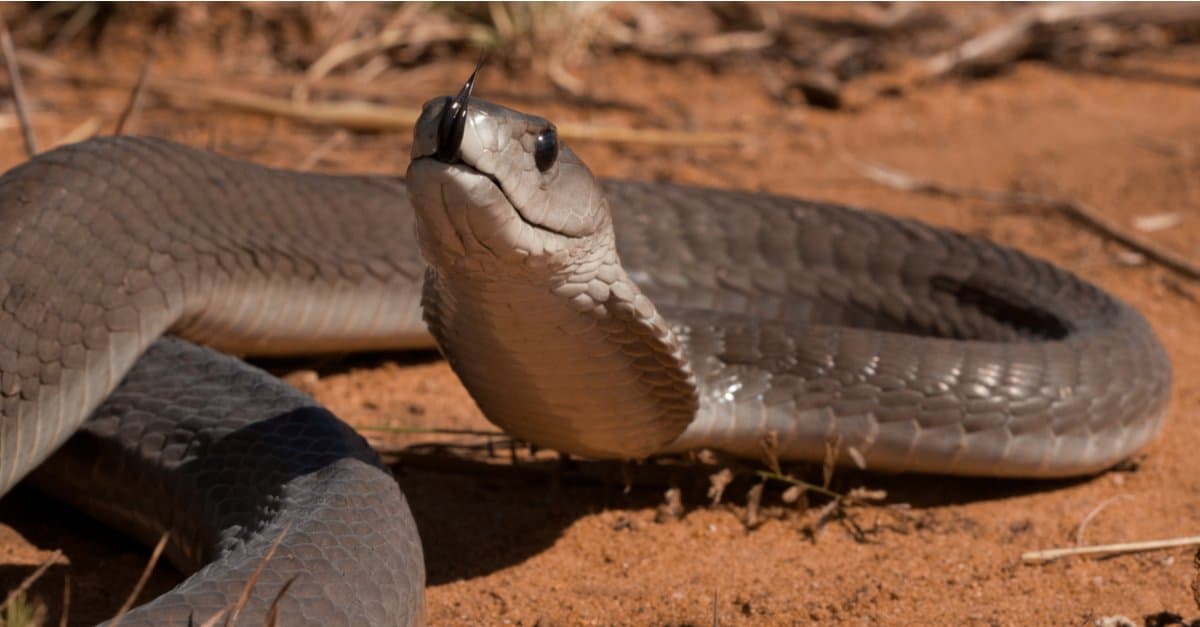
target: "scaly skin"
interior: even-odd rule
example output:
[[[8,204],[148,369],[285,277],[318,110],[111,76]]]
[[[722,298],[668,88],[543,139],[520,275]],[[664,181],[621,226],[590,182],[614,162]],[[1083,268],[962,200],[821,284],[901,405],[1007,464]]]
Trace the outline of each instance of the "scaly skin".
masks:
[[[433,100],[417,123],[409,181],[423,254],[431,265],[425,291],[426,317],[442,351],[488,417],[521,437],[580,455],[623,457],[710,447],[751,458],[762,455],[764,437],[772,434],[779,459],[820,461],[834,445],[841,461],[876,470],[937,472],[987,476],[1055,477],[1088,473],[1110,466],[1144,445],[1160,428],[1169,392],[1171,366],[1145,320],[1130,307],[1060,269],[982,240],[876,214],[782,197],[656,184],[599,183],[565,145],[553,167],[539,169],[533,154],[534,139],[551,127],[548,121],[472,100],[458,156],[449,164],[433,157],[443,101]]]
[[[299,574],[282,603],[280,624],[407,624],[422,619],[420,542],[402,496],[366,447],[344,424],[262,373],[186,341],[249,355],[429,346],[416,308],[425,271],[425,315],[445,354],[491,419],[536,442],[594,456],[627,457],[707,446],[757,458],[763,437],[774,433],[781,459],[822,459],[827,444],[839,443],[843,458],[872,468],[986,475],[1056,476],[1091,472],[1120,460],[1158,433],[1169,392],[1171,367],[1147,323],[1130,307],[1060,269],[987,242],[880,215],[795,199],[656,184],[597,182],[565,146],[552,174],[540,174],[530,160],[530,137],[545,121],[473,100],[459,165],[429,161],[436,102],[417,127],[412,181],[326,176],[265,169],[149,138],[100,139],[48,152],[0,177],[0,494],[40,464],[97,411],[83,434],[38,474],[39,484],[148,543],[169,528],[168,557],[184,571],[200,570],[169,594],[139,609],[122,624],[202,621],[234,599],[270,544],[288,527],[242,618],[257,625],[284,582]],[[432,267],[426,270],[412,235],[415,220]]]
[[[228,350],[262,355],[429,345],[417,308],[422,263],[417,259],[403,186],[383,179],[325,177],[269,170],[153,139],[99,139],[46,153],[0,177],[0,491],[5,492],[73,434],[101,401],[108,399],[80,438],[41,477],[58,496],[150,543],[171,529],[168,557],[185,573],[206,566],[171,593],[133,612],[121,624],[199,624],[234,600],[285,524],[290,526],[244,613],[242,624],[260,624],[282,583],[299,574],[280,607],[279,625],[401,625],[421,622],[424,579],[419,537],[403,497],[361,439],[316,404],[255,369],[178,340],[153,342],[167,330]],[[113,390],[147,347],[152,348],[114,394]]]

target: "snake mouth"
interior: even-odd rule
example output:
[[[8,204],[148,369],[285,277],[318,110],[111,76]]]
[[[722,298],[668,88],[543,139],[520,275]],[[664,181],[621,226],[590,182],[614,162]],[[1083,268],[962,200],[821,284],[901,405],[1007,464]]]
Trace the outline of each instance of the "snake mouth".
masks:
[[[570,234],[533,220],[526,215],[505,186],[502,180],[492,173],[480,169],[462,159],[452,162],[446,162],[436,154],[431,154],[415,159],[414,163],[418,161],[435,162],[445,173],[456,172],[467,175],[473,175],[488,180],[495,189],[504,199],[508,207],[521,222],[533,229],[572,240],[579,239],[583,236]],[[445,207],[447,211],[454,209],[451,207]]]

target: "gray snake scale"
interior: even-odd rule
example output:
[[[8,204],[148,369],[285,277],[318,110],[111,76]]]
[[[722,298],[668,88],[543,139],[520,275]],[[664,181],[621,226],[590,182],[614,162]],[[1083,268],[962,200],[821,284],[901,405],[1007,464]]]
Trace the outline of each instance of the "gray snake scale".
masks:
[[[996,476],[1065,476],[1103,470],[1145,444],[1161,427],[1170,386],[1170,364],[1149,326],[1134,309],[1061,269],[986,241],[874,213],[791,198],[661,184],[596,181],[565,145],[550,168],[532,156],[550,123],[472,99],[460,151],[450,160],[434,159],[445,100],[434,100],[418,124],[408,179],[330,176],[269,169],[151,138],[102,138],[53,150],[7,172],[0,185],[0,495],[28,474],[39,487],[150,544],[169,529],[168,559],[192,577],[124,618],[122,625],[198,624],[234,601],[271,542],[287,529],[240,622],[257,625],[285,581],[279,625],[383,625],[421,622],[425,568],[419,538],[404,496],[362,438],[306,396],[221,351],[243,356],[439,346],[489,418],[523,438],[581,455],[621,458],[707,447],[757,458],[764,435],[773,433],[782,459],[819,460],[835,442],[844,460],[874,469]]]

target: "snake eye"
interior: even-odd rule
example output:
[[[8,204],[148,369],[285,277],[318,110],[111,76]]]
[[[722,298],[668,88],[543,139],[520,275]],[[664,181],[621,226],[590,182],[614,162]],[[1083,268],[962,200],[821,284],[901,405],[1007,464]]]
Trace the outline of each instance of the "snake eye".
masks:
[[[540,132],[536,139],[534,150],[535,163],[540,172],[545,172],[554,165],[559,153],[559,144],[556,129],[552,126]]]

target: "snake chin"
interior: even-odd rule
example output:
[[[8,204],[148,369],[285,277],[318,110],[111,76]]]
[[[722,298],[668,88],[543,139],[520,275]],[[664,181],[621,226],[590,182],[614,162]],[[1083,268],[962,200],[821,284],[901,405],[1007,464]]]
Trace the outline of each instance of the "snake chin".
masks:
[[[461,163],[449,164],[430,158],[414,160],[409,169],[409,195],[417,216],[417,231],[423,255],[430,264],[448,270],[462,271],[470,274],[487,273],[516,277],[531,274],[534,280],[574,265],[594,246],[589,238],[573,237],[556,232],[529,220],[517,209],[496,177]]]

